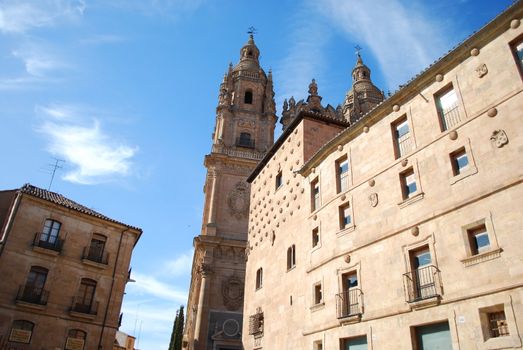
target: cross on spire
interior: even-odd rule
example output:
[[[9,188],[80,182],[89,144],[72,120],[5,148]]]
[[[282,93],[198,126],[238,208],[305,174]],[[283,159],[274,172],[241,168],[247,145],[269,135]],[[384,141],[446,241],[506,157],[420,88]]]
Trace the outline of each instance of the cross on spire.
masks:
[[[251,38],[255,35],[254,34],[258,33],[257,32],[256,28],[252,26],[251,25],[248,29],[247,33],[249,34]]]
[[[360,56],[360,51],[363,49],[358,45],[354,46],[355,50],[356,48],[355,54],[356,52],[357,56]]]

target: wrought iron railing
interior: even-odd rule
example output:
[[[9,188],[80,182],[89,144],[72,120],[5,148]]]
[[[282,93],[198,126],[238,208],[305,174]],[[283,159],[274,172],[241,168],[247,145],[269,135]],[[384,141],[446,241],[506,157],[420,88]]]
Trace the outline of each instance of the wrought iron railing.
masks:
[[[47,305],[48,298],[49,292],[40,287],[33,286],[29,285],[21,285],[18,292],[16,299],[18,301],[39,305]]]
[[[361,290],[357,288],[352,288],[348,290],[338,294],[336,294],[336,300],[337,316],[339,319],[363,314],[363,294]]]
[[[97,315],[98,303],[99,302],[86,300],[84,298],[78,297],[73,297],[73,301],[71,307],[71,311],[84,314],[91,315]]]
[[[425,267],[414,270],[404,274],[407,291],[407,302],[414,302],[426,299],[440,296],[439,277],[440,272],[437,267],[430,265]]]
[[[456,103],[451,106],[445,109],[440,109],[439,113],[441,118],[441,121],[443,125],[443,129],[444,131],[454,127],[454,126],[458,124],[461,120],[457,103]]]
[[[43,239],[44,235],[43,233],[39,232],[38,231],[35,235],[33,242],[33,246],[34,246],[55,251],[57,252],[61,252],[63,245],[63,240],[62,240],[58,237],[47,237],[48,239],[47,240]]]
[[[82,258],[91,261],[98,263],[107,265],[108,264],[109,254],[101,249],[99,249],[91,247],[85,247],[83,251],[83,255]]]
[[[412,148],[412,138],[410,137],[410,133],[406,133],[406,134],[397,139],[398,145],[398,156],[401,157],[410,152]]]

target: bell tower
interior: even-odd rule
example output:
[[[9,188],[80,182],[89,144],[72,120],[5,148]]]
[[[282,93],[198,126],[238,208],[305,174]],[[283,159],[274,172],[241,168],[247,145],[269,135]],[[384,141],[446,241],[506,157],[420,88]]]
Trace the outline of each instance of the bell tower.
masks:
[[[190,291],[187,306],[187,321],[184,333],[184,348],[194,350],[242,349],[241,338],[244,282],[245,274],[245,249],[247,245],[247,239],[250,187],[246,180],[274,141],[274,131],[276,120],[272,73],[266,74],[259,64],[260,52],[254,41],[252,31],[247,42],[241,49],[239,62],[235,65],[230,64],[220,85],[215,127],[212,137],[211,153],[205,156],[204,165],[208,169],[204,189],[204,208],[201,231],[194,239],[194,252]]]

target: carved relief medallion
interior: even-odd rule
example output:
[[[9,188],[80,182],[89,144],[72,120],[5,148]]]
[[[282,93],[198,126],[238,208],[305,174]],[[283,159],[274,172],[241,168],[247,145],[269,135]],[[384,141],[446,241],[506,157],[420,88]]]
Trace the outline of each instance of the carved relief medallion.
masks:
[[[488,73],[488,69],[486,65],[487,64],[480,64],[475,70],[479,78],[481,78],[487,74]]]
[[[247,216],[249,208],[249,203],[248,188],[245,182],[240,181],[236,184],[234,189],[228,194],[227,201],[228,206],[231,214],[238,219],[240,219]]]
[[[225,280],[222,281],[222,293],[224,305],[228,308],[226,309],[233,311],[238,309],[242,305],[244,292],[243,293],[244,286],[243,281],[239,278],[235,276],[232,276]]]
[[[506,131],[499,129],[501,130],[495,130],[490,138],[491,142],[498,148],[500,148],[507,144],[508,144],[508,138],[505,132]]]

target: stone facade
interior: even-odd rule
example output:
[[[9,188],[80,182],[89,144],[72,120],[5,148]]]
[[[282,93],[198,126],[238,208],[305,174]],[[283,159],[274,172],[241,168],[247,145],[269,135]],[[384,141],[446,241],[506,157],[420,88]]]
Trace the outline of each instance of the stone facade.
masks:
[[[112,349],[119,323],[121,305],[125,288],[129,275],[129,267],[132,251],[142,233],[141,229],[118,222],[68,199],[57,193],[51,192],[26,184],[20,190],[0,191],[0,274],[2,282],[0,286],[0,349],[36,349],[40,350],[71,349]]]
[[[242,338],[245,349],[513,349],[522,349],[523,311],[523,211],[520,204],[523,200],[523,125],[521,118],[523,111],[523,24],[523,2],[517,2],[491,22],[378,105],[368,106],[367,113],[355,119],[338,110],[333,115],[330,108],[310,108],[311,89],[307,108],[289,118],[283,118],[284,131],[250,176],[251,192]]]
[[[245,180],[272,144],[276,119],[271,71],[266,75],[259,63],[259,52],[252,35],[240,51],[240,60],[236,66],[229,66],[219,90],[219,100],[216,112],[216,120],[211,153],[204,158],[207,174],[204,188],[205,198],[201,234],[194,239],[194,253],[190,292],[187,305],[187,320],[184,332],[184,348],[198,350],[242,349],[241,338],[243,298],[245,271],[245,252],[247,235],[250,186]]]

